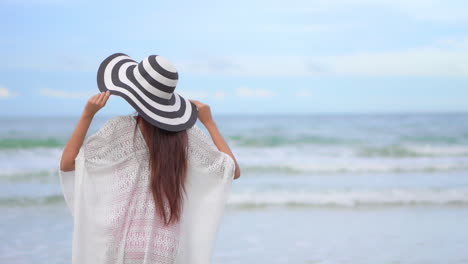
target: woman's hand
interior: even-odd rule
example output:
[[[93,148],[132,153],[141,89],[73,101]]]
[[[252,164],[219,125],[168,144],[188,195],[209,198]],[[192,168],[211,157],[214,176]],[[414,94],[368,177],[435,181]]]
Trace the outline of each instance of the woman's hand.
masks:
[[[84,141],[86,135],[94,116],[100,109],[104,107],[110,95],[110,91],[97,94],[90,98],[86,105],[78,124],[63,151],[60,164],[60,169],[63,171],[71,171],[75,169],[75,160]]]
[[[110,96],[111,95],[109,89],[108,91],[97,94],[90,98],[86,105],[84,110],[83,113],[84,116],[92,117],[101,109],[105,106]]]
[[[205,125],[211,122],[213,122],[212,114],[211,113],[210,106],[199,101],[195,100],[188,100],[191,102],[195,104],[198,110],[198,119]]]

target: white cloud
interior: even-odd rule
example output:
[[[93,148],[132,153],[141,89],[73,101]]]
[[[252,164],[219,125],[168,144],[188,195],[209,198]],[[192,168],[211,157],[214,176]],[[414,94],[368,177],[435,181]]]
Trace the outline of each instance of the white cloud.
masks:
[[[209,97],[209,95],[208,91],[202,90],[184,90],[182,91],[176,93],[178,93],[182,96],[188,99],[200,100],[205,99]]]
[[[218,99],[224,99],[225,97],[225,92],[223,91],[217,91],[214,93],[214,97]]]
[[[461,48],[457,48],[453,46],[449,48],[431,47],[423,47],[397,51],[371,52],[363,52],[340,56],[331,56],[322,58],[318,58],[319,64],[324,65],[331,73],[336,74],[354,75],[387,76],[468,76],[468,41],[467,44]]]
[[[19,70],[31,70],[39,72],[95,72],[97,69],[97,59],[90,56],[76,55],[60,55],[48,56],[45,54],[36,54],[32,55],[26,54],[19,56],[13,53],[9,54],[5,54],[7,63],[6,65],[0,65],[0,69]]]
[[[45,88],[40,90],[39,89],[39,94],[50,97],[67,98],[85,98],[90,97],[94,94],[90,91],[91,92],[79,91],[69,91],[54,89]]]
[[[270,89],[258,88],[256,89],[243,86],[236,89],[233,94],[227,91],[223,90],[216,90],[212,91],[204,90],[185,90],[178,92],[183,96],[188,99],[201,100],[222,100],[226,99],[230,95],[241,97],[253,97],[257,98],[266,97],[270,97],[275,95]]]
[[[259,88],[255,89],[243,86],[236,89],[236,95],[242,97],[270,97],[274,95],[274,93],[270,90],[263,88]]]
[[[407,49],[391,50],[376,52],[359,52],[347,54],[330,56],[240,56],[201,60],[181,64],[183,70],[194,74],[207,75],[247,76],[280,77],[314,76],[321,75],[344,75],[369,76],[468,76],[468,39],[463,40],[443,40],[430,45]]]
[[[11,92],[10,90],[4,87],[0,87],[0,98],[9,98],[17,96],[19,94]]]
[[[419,20],[441,22],[448,22],[450,23],[455,22],[468,21],[468,6],[465,1],[434,0],[413,0],[409,1],[403,0],[381,0],[383,7],[394,8],[392,9],[398,10],[409,17]],[[367,0],[371,4],[374,2]]]
[[[306,64],[305,57],[299,56],[241,56],[229,57],[228,56],[221,58],[209,58],[202,60],[196,60],[178,63],[181,72],[185,72],[202,75],[217,75],[240,76],[296,76],[307,75],[310,71]]]
[[[468,6],[465,1],[435,0],[346,0],[315,0],[312,5],[306,3],[302,0],[290,0],[286,7],[282,1],[269,2],[268,8],[274,12],[283,14],[286,13],[309,14],[332,13],[336,10],[351,10],[351,8],[361,9],[366,8],[370,8],[376,11],[383,10],[397,12],[412,19],[426,21],[430,21],[448,23],[468,21]]]
[[[300,89],[294,94],[298,97],[308,97],[312,96],[312,93],[310,89],[304,88],[302,89]]]
[[[203,90],[199,90],[184,90],[179,92],[182,96],[188,99],[201,100],[207,99],[222,100],[225,98],[225,92],[220,90],[213,91]]]
[[[266,24],[262,25],[254,25],[247,30],[255,32],[259,32],[282,33],[303,33],[324,32],[328,32],[333,31],[339,28],[342,29],[350,26],[347,25],[343,25],[321,24]]]

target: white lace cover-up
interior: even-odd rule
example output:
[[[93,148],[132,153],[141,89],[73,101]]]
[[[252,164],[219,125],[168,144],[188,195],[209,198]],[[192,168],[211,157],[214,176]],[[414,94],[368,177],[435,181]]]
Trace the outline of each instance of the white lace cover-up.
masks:
[[[139,127],[135,131],[136,121],[132,114],[111,118],[94,134],[86,138],[75,161],[75,170],[66,172],[58,170],[63,193],[74,220],[72,251],[72,264],[79,264],[191,264],[201,264],[210,263],[213,248],[226,203],[231,187],[235,169],[234,160],[228,155],[218,150],[210,138],[196,124],[188,130],[188,170],[186,186],[186,195],[183,202],[182,217],[180,222],[166,227],[162,224],[162,220],[156,213],[153,199],[149,186],[149,152]]]

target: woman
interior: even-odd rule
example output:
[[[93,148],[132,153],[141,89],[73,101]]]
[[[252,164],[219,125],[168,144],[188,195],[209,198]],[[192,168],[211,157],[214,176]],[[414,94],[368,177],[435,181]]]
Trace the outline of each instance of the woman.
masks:
[[[150,56],[138,64],[124,54],[116,53],[104,60],[98,72],[98,86],[102,93],[95,95],[88,101],[77,126],[62,154],[59,173],[65,199],[74,219],[72,263],[209,263],[216,235],[233,179],[240,178],[240,170],[235,157],[219,131],[212,117],[210,107],[198,101],[185,99],[173,91],[178,77],[176,70],[169,61],[159,56]],[[96,113],[105,106],[111,94],[119,95],[137,109],[137,115],[117,116],[107,121],[96,133],[85,139],[87,131]],[[178,117],[161,111],[173,105],[178,105]],[[212,140],[194,123],[198,119],[207,128]],[[170,93],[166,98],[164,93]]]

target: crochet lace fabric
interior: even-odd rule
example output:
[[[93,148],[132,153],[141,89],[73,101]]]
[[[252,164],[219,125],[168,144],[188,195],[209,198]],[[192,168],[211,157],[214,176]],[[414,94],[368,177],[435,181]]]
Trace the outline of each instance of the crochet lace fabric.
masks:
[[[155,211],[155,207],[149,184],[150,180],[149,155],[147,146],[139,127],[135,131],[136,121],[133,115],[113,117],[94,134],[87,138],[84,144],[83,161],[84,167],[92,174],[90,186],[99,186],[99,194],[95,195],[93,205],[87,207],[95,207],[95,221],[101,221],[99,225],[105,242],[104,263],[126,263],[130,264],[143,263],[155,263],[166,264],[173,263],[178,251],[180,226],[178,222],[165,227],[161,217]],[[233,160],[226,154],[221,155],[212,141],[196,124],[195,125],[187,130],[188,136],[188,165],[202,167],[218,176],[223,178],[227,163],[233,165]],[[227,169],[232,170],[234,166],[228,166]]]
[[[85,159],[87,162],[87,166],[98,166],[118,162],[134,154],[141,154],[143,157],[148,156],[148,149],[140,130],[137,128],[137,135],[133,135],[136,122],[134,117],[130,115],[125,116],[119,116],[111,119],[99,130],[87,139],[90,143],[96,141],[87,147],[85,154]],[[206,167],[211,172],[215,172],[224,173],[226,159],[231,159],[226,154],[220,160],[218,151],[212,140],[196,124],[187,130],[188,136],[188,162],[199,164]]]

